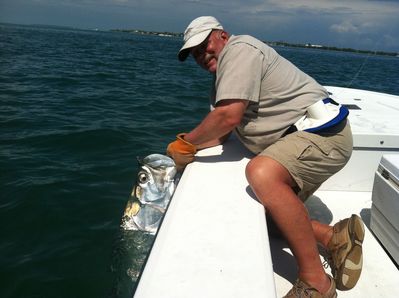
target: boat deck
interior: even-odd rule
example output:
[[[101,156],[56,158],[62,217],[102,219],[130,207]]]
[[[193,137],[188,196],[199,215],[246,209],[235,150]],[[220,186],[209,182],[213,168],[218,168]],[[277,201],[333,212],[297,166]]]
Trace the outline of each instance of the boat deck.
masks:
[[[208,298],[215,297],[281,297],[289,290],[296,277],[296,263],[284,240],[269,236],[263,207],[252,193],[245,178],[245,166],[252,155],[234,138],[230,138],[225,144],[200,151],[194,163],[188,165],[178,185],[138,284],[134,297]],[[399,152],[399,125],[387,125],[398,122],[399,97],[393,97],[393,101],[387,101],[391,96],[372,92],[330,87],[331,92],[340,94],[341,103],[356,105],[361,108],[350,114],[354,134],[355,150],[351,160],[345,168],[332,179],[326,182],[306,203],[311,217],[326,223],[334,223],[354,213],[360,215],[368,227],[370,222],[371,194],[374,173],[384,152]],[[364,243],[364,265],[362,275],[356,287],[350,291],[344,292],[338,291],[338,297],[396,297],[399,290],[399,270],[367,227]],[[373,124],[366,131],[364,127],[369,113],[375,113],[384,116],[374,120]]]
[[[317,191],[314,196],[309,199],[307,204],[311,217],[326,223],[334,223],[344,218],[349,217],[352,213],[357,214],[362,218],[367,227],[363,247],[363,269],[361,277],[356,287],[349,291],[337,291],[339,297],[396,297],[399,289],[399,272],[397,266],[390,258],[370,230],[371,192],[324,191]],[[291,287],[296,278],[295,265],[295,261],[284,240],[271,238],[270,243],[274,270],[274,274],[277,291],[277,297],[282,297]],[[330,274],[329,267],[326,271]]]

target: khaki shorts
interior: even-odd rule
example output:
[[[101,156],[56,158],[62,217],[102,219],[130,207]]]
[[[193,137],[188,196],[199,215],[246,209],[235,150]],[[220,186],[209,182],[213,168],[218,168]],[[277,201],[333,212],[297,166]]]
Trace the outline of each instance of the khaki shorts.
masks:
[[[298,187],[295,190],[301,199],[305,200],[317,190],[322,183],[345,166],[351,156],[353,144],[352,136],[349,121],[345,120],[337,125],[322,132],[314,133],[310,133],[302,131],[297,131],[282,137],[258,155],[267,156],[277,161],[287,169],[295,181]]]

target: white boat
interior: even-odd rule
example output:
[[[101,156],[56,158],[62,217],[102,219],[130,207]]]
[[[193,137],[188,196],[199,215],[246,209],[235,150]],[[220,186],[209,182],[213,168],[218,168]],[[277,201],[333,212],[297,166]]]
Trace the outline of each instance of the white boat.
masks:
[[[225,144],[200,151],[195,162],[187,167],[180,181],[155,241],[134,295],[135,298],[183,298],[282,297],[291,287],[296,278],[296,263],[284,240],[269,237],[263,207],[252,194],[245,177],[245,166],[252,155],[232,136]],[[354,152],[346,167],[323,184],[321,188],[306,202],[312,218],[332,224],[352,214],[360,214],[367,227],[363,248],[364,258],[362,275],[356,287],[346,292],[338,291],[338,297],[397,297],[399,290],[399,273],[397,265],[370,230],[370,219],[374,176],[383,154],[399,154],[399,96],[368,91],[335,87],[327,87],[333,98],[349,107],[351,124],[354,137]]]

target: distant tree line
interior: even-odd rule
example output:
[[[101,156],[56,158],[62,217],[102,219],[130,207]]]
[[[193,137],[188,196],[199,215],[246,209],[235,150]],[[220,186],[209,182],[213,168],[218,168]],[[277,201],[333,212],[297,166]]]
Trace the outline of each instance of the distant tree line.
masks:
[[[136,34],[147,35],[168,36],[173,37],[183,37],[183,33],[167,32],[148,31],[135,29],[113,29],[110,31],[123,32],[132,33]]]
[[[279,41],[277,42],[273,42],[263,41],[269,45],[274,46],[285,46],[289,47],[308,48],[336,51],[349,52],[359,53],[364,54],[383,55],[388,56],[399,56],[399,54],[395,52],[374,51],[366,50],[361,50],[349,48],[341,48],[330,46],[317,45],[307,44],[296,44]]]
[[[290,47],[307,48],[311,48],[315,49],[336,51],[349,52],[364,54],[380,55],[387,56],[399,56],[399,53],[393,52],[375,51],[365,50],[361,50],[350,48],[341,48],[330,46],[317,45],[307,44],[301,44],[291,43],[280,41],[274,42],[276,41],[263,41],[267,44],[271,46],[283,46]],[[135,29],[114,29],[110,31],[124,32],[145,35],[152,35],[174,37],[183,37],[183,33],[167,32],[162,32],[150,31]]]

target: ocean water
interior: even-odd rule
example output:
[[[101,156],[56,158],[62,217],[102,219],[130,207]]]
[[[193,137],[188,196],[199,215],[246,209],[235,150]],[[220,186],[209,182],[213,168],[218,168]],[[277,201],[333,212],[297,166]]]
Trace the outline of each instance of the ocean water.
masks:
[[[164,153],[167,145],[178,132],[190,131],[208,111],[208,87],[212,79],[190,59],[185,63],[178,62],[176,56],[182,42],[176,38],[137,35],[118,32],[90,31],[40,26],[24,26],[0,24],[0,281],[0,297],[122,297],[127,291],[116,291],[117,276],[123,268],[127,248],[133,259],[144,260],[152,239],[145,236],[135,245],[120,248],[122,241],[126,241],[119,229],[120,220],[138,168],[136,157],[154,153]],[[364,89],[399,95],[399,58],[305,49],[278,47],[277,51],[323,84]],[[134,276],[129,284],[123,287],[134,288]]]

